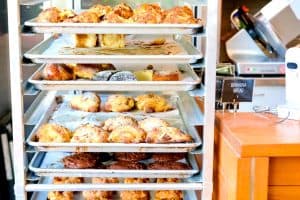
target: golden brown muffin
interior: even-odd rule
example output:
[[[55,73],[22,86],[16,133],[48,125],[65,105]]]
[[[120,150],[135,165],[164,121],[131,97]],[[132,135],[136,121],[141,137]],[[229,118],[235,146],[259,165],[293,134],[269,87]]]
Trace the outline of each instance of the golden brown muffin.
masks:
[[[192,10],[188,7],[187,6],[179,7],[181,6],[176,6],[171,9],[166,11],[165,13],[165,17],[163,23],[178,24],[193,24],[197,23],[197,20],[194,18]]]
[[[148,143],[184,143],[191,142],[193,141],[192,137],[188,134],[185,133],[179,129],[174,127],[158,127],[149,132],[147,132],[147,136],[146,141]]]
[[[72,132],[68,129],[60,125],[48,123],[43,125],[37,130],[36,136],[38,141],[41,142],[47,143],[50,142],[61,143],[70,142],[70,140],[72,136]]]
[[[140,95],[135,98],[136,104],[137,109],[141,110],[147,113],[158,112],[164,112],[172,109],[172,107],[167,101],[164,97],[154,94],[147,94],[143,95]]]
[[[128,19],[133,16],[133,12],[132,8],[128,5],[124,3],[121,3],[117,5],[113,8],[113,12],[123,18]]]
[[[163,191],[157,191],[156,190],[154,199],[157,200],[183,200],[183,192],[178,190],[165,190]],[[174,178],[159,178],[158,180],[157,178],[157,183],[179,183],[180,181],[178,179]]]
[[[125,36],[122,34],[99,34],[98,36],[98,40],[100,43],[101,47],[106,48],[124,48],[125,46]]]
[[[120,126],[116,128],[110,133],[109,140],[110,142],[119,143],[141,143],[145,142],[146,134],[146,132],[142,129],[137,126],[133,126],[128,125],[124,126]]]
[[[160,162],[169,162],[181,160],[185,158],[186,157],[186,153],[155,153],[152,155],[152,159],[155,161]]]
[[[98,112],[100,111],[101,101],[100,97],[94,93],[85,93],[81,95],[77,95],[71,98],[70,105],[72,109],[88,112]]]
[[[72,71],[62,65],[58,64],[47,64],[44,69],[43,68],[42,75],[43,79],[48,80],[56,80],[54,81],[63,80],[72,80],[73,78],[73,76]]]
[[[95,191],[83,191],[82,193],[84,200],[112,200],[114,191],[103,191],[97,190]],[[95,184],[107,183],[109,184],[113,183],[117,183],[120,181],[116,178],[99,178],[96,177],[92,178],[92,183]]]
[[[74,195],[73,192],[67,191],[52,191],[48,193],[48,199],[51,200],[72,200],[74,199]],[[53,184],[76,184],[84,182],[82,178],[74,177],[54,177],[53,182]]]
[[[110,6],[105,6],[100,4],[96,4],[98,5],[95,5],[88,9],[88,12],[92,12],[96,13],[99,19],[103,18],[106,15],[113,10],[112,9]]]
[[[147,168],[150,170],[186,170],[191,169],[189,165],[185,163],[180,162],[168,161],[166,162],[156,162],[149,164]]]
[[[134,15],[132,16],[132,20],[137,23],[154,24],[161,23],[163,20],[163,13],[159,5],[157,4],[142,4],[134,10]]]
[[[71,142],[76,143],[104,143],[108,142],[109,133],[101,128],[101,127],[90,124],[85,124],[83,125],[82,125],[76,129],[75,130],[72,137]]]
[[[46,9],[41,12],[38,16],[37,18],[37,22],[41,22],[45,23],[49,22],[52,23],[56,23],[61,22],[61,10],[56,7],[53,7]]]
[[[102,67],[100,64],[73,64],[75,65],[71,65],[73,70],[73,75],[74,73],[75,78],[79,78],[92,80],[93,76],[98,72],[101,71]]]
[[[138,124],[137,120],[129,116],[127,116],[121,115],[116,117],[107,119],[104,123],[104,125],[103,129],[108,131],[110,132],[119,127],[120,126],[138,126]]]
[[[62,161],[64,163],[64,167],[66,168],[75,169],[85,169],[94,168],[98,167],[99,162],[100,159],[98,154],[92,153],[76,153],[71,155],[70,155],[63,158]]]
[[[152,117],[148,117],[148,118],[142,120],[138,122],[140,127],[148,133],[149,132],[157,128],[162,127],[168,127],[169,125],[169,123],[161,119]]]
[[[150,199],[150,195],[148,191],[121,191],[120,194],[121,200],[148,200]],[[124,181],[125,184],[131,184],[148,183],[149,181],[149,179],[137,178],[125,178]]]
[[[133,153],[125,152],[117,152],[119,153],[114,153],[114,158],[119,161],[135,162],[149,158],[149,154],[145,153],[141,153],[131,152]]]
[[[81,48],[89,48],[96,47],[97,43],[97,35],[95,34],[75,34],[74,36],[73,34],[73,39],[74,47]]]
[[[105,111],[112,112],[126,112],[132,110],[135,104],[134,103],[134,99],[131,97],[126,96],[122,95],[112,95],[110,96],[109,96],[105,104]]]
[[[154,81],[179,81],[179,72],[177,71],[154,71],[152,79]]]

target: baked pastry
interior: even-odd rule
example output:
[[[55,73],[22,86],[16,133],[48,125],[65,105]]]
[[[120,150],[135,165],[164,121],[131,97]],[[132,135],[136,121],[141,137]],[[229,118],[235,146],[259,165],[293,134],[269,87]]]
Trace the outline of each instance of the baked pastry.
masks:
[[[110,142],[119,143],[141,143],[145,142],[146,134],[146,132],[142,129],[137,126],[133,126],[127,125],[125,126],[120,126],[116,128],[111,132],[109,136],[109,140]]]
[[[157,4],[142,4],[134,10],[134,15],[132,16],[132,20],[137,23],[154,24],[161,23],[163,20],[163,13],[159,5]]]
[[[116,162],[108,166],[107,165],[107,169],[113,169],[117,170],[126,169],[137,170],[146,169],[146,165],[142,163],[138,162],[123,161],[120,161]]]
[[[81,48],[89,48],[96,47],[97,43],[97,35],[95,34],[75,34],[73,35],[74,47]]]
[[[75,78],[89,79],[91,80],[96,73],[100,71],[101,71],[102,67],[101,64],[76,64],[72,65],[68,65],[71,66],[73,70],[73,74]]]
[[[163,23],[178,24],[193,24],[197,23],[197,20],[194,18],[192,10],[188,7],[187,6],[179,7],[181,6],[176,6],[165,12],[165,17]]]
[[[73,96],[70,102],[70,105],[72,109],[88,112],[98,112],[100,111],[101,101],[100,97],[94,93],[87,93],[89,92],[79,95]]]
[[[116,117],[107,119],[104,123],[103,129],[108,131],[110,132],[119,127],[120,126],[138,126],[138,124],[137,120],[129,116],[121,115]]]
[[[38,141],[40,142],[49,143],[49,142],[62,143],[69,142],[72,136],[72,132],[68,129],[62,126],[57,124],[48,123],[43,125],[37,130],[36,136]]]
[[[48,200],[72,200],[74,199],[74,195],[73,192],[67,191],[52,191],[48,193]],[[53,184],[76,184],[84,182],[82,178],[74,177],[54,177],[53,182]]]
[[[151,170],[186,170],[190,169],[190,166],[188,164],[180,162],[168,161],[166,162],[156,162],[149,164],[147,168]]]
[[[120,195],[121,200],[148,200],[150,199],[150,195],[148,191],[122,191],[121,190]],[[129,184],[135,184],[144,183],[148,183],[149,181],[148,179],[138,178],[125,178],[124,181],[124,183]]]
[[[110,96],[109,96],[106,102],[104,107],[105,111],[112,112],[126,112],[132,110],[132,109],[134,106],[135,105],[134,100],[132,97],[130,97],[122,95],[112,95]]]
[[[158,112],[164,112],[172,109],[172,107],[167,101],[164,97],[154,94],[143,94],[145,95],[140,95],[135,98],[136,104],[136,108],[143,111],[147,113]]]
[[[54,81],[63,80],[71,80],[73,79],[73,75],[71,70],[70,70],[66,67],[63,66],[65,65],[55,64],[47,64],[44,68],[42,72],[42,78],[46,80],[56,80]]]
[[[177,71],[154,71],[152,79],[152,81],[179,81],[179,72]]]
[[[121,3],[117,5],[113,8],[113,12],[123,18],[128,19],[133,16],[133,12],[132,8],[128,5],[124,3]]]
[[[102,48],[124,48],[125,46],[125,36],[122,34],[99,34],[98,36],[98,40]]]
[[[186,154],[184,153],[155,153],[152,155],[152,159],[155,161],[160,162],[169,162],[181,160],[185,158],[186,156]]]
[[[100,18],[98,17],[98,13],[97,13],[93,11],[88,11],[90,10],[82,12],[81,13],[69,20],[65,20],[66,22],[81,23],[98,23],[100,22]]]
[[[76,16],[76,15],[73,11],[69,10],[60,10],[60,9],[56,7],[52,7],[47,9],[46,9],[41,12],[38,16],[36,20],[37,22],[48,23],[58,23]]]
[[[148,143],[186,143],[191,142],[193,141],[192,137],[188,134],[185,133],[179,129],[174,127],[158,127],[149,132],[147,132],[147,136],[146,141]]]
[[[76,143],[104,143],[108,142],[109,133],[101,128],[101,127],[90,124],[85,124],[83,125],[82,125],[76,129],[75,130],[72,137],[71,142]]]
[[[113,10],[112,9],[110,6],[100,5],[102,4],[97,4],[88,9],[88,12],[94,12],[96,15],[97,13],[97,15],[100,20],[106,15]]]
[[[183,192],[179,190],[167,190],[161,191],[157,190],[159,191],[155,191],[154,198],[154,200],[182,200],[184,199]],[[178,179],[174,178],[159,178],[158,180],[157,178],[157,183],[176,183],[180,182]]]
[[[132,152],[134,153],[124,152],[117,152],[119,153],[114,153],[114,158],[119,161],[134,162],[135,162],[146,159],[149,157],[149,154],[145,153],[140,153]]]
[[[85,200],[112,200],[114,191],[105,191],[97,190],[95,191],[84,191],[83,190],[82,195],[84,199]],[[93,178],[92,179],[92,183],[95,184],[107,183],[109,184],[113,183],[117,183],[120,181],[116,178],[99,178],[95,177]]]
[[[62,161],[65,167],[65,168],[76,169],[85,169],[94,168],[98,168],[99,166],[100,159],[98,154],[92,153],[77,153],[70,155],[63,158]]]
[[[138,122],[140,127],[147,132],[149,132],[157,128],[162,127],[168,127],[169,125],[169,123],[161,119],[152,117],[148,117],[148,118],[142,120]]]
[[[108,71],[103,71],[99,72],[94,75],[93,80],[102,81],[136,81],[136,77],[135,76],[132,72],[128,71],[124,71],[110,70],[106,70]]]

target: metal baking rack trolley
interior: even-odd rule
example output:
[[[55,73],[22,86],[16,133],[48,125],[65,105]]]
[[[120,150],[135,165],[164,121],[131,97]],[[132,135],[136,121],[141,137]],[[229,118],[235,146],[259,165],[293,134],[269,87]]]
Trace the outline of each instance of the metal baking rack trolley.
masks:
[[[150,64],[174,66],[184,73],[183,80],[178,82],[124,82],[124,87],[119,83],[112,83],[100,81],[45,81],[40,78],[44,65],[40,66],[30,78],[28,83],[22,79],[22,38],[20,12],[21,5],[30,6],[40,4],[44,9],[51,6],[63,6],[68,9],[81,10],[88,8],[94,3],[108,4],[108,2],[117,5],[118,1],[104,1],[75,0],[71,1],[39,0],[16,0],[8,1],[11,87],[13,123],[13,155],[14,159],[15,195],[17,200],[46,200],[48,191],[62,191],[110,190],[119,192],[126,190],[149,190],[152,197],[154,192],[158,190],[182,190],[186,200],[202,199],[207,200],[212,199],[214,126],[214,118],[216,70],[219,26],[218,17],[221,2],[217,0],[203,0],[125,1],[132,6],[142,3],[160,3],[161,7],[168,8],[179,5],[187,5],[192,8],[196,18],[202,19],[196,24],[106,24],[40,23],[33,18],[25,22],[35,33],[45,33],[45,40],[28,51],[25,56],[34,62],[47,64],[56,61],[60,63],[92,63],[111,62],[122,68],[125,63],[136,70]],[[154,92],[165,96],[174,106],[175,110],[167,113],[155,113],[155,117],[161,118],[189,133],[194,139],[193,143],[175,144],[121,144],[105,143],[96,145],[80,143],[76,144],[43,143],[35,140],[35,135],[37,128],[46,122],[56,120],[70,126],[72,120],[76,121],[80,117],[85,120],[103,120],[117,115],[117,113],[98,113],[94,116],[86,115],[79,113],[71,115],[69,110],[63,107],[69,96],[82,91],[94,91],[104,96],[118,92],[133,96],[140,93],[147,93],[152,87]],[[75,170],[65,169],[60,161],[63,157],[77,151],[106,152],[110,153],[115,152],[187,152],[187,157],[181,161],[192,166],[189,170],[137,170],[85,169]],[[131,39],[146,40],[157,37],[165,37],[178,45],[181,51],[178,55],[129,55],[123,54],[87,55],[83,54],[77,55],[60,54],[59,50],[64,43],[68,44],[70,35],[79,34],[124,34]],[[150,183],[136,184],[91,184],[90,177],[116,177],[121,180],[127,177],[141,177],[150,179]],[[55,176],[78,176],[85,177],[85,183],[58,185],[53,184],[51,179]],[[23,87],[24,83],[33,85],[38,94],[34,101],[24,114],[23,97],[28,93]],[[156,178],[180,178],[180,183],[155,183]],[[194,68],[202,68],[205,72],[205,84],[200,84],[201,80],[194,72]],[[202,113],[193,96],[194,94],[202,96],[204,108]],[[138,112],[128,113],[138,119],[142,119],[145,115]],[[80,193],[75,193],[75,199],[83,199]],[[146,165],[154,161],[149,159],[144,161]],[[65,98],[59,102],[57,98]]]

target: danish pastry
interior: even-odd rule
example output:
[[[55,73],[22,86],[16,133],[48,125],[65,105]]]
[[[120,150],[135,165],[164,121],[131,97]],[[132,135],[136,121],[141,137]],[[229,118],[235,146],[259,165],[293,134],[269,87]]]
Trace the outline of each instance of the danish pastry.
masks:
[[[75,129],[71,142],[76,143],[104,143],[108,142],[109,133],[101,128],[101,127],[90,124],[85,124]]]
[[[141,110],[147,113],[158,112],[164,112],[172,109],[172,106],[168,103],[166,99],[161,96],[154,94],[143,94],[145,95],[140,95],[135,98],[136,104],[137,109]]]
[[[152,117],[148,117],[148,118],[142,120],[138,122],[140,127],[147,132],[149,132],[157,128],[162,127],[168,127],[169,125],[169,123],[161,119]]]
[[[134,103],[134,99],[131,97],[126,96],[122,95],[113,95],[109,96],[106,103],[105,104],[105,111],[112,112],[126,112],[132,110],[135,104]]]
[[[101,101],[100,97],[94,93],[85,93],[81,95],[77,95],[71,98],[70,105],[72,109],[88,112],[98,112],[100,111]]]
[[[119,143],[141,143],[145,142],[146,134],[146,132],[142,129],[137,126],[134,126],[126,125],[124,126],[120,126],[116,128],[111,132],[109,136],[109,140],[110,142]]]
[[[174,127],[158,127],[149,132],[147,132],[147,136],[146,141],[148,143],[186,143],[191,142],[193,141],[192,137],[188,134],[185,133],[179,129]]]
[[[108,131],[110,132],[119,127],[120,126],[138,126],[138,124],[137,120],[129,116],[127,116],[121,115],[116,117],[107,119],[104,123],[103,129]]]
[[[36,135],[39,142],[43,142],[47,143],[48,142],[63,143],[68,142],[70,141],[72,136],[72,132],[68,129],[62,126],[57,124],[48,123],[43,125],[42,125],[37,131]]]

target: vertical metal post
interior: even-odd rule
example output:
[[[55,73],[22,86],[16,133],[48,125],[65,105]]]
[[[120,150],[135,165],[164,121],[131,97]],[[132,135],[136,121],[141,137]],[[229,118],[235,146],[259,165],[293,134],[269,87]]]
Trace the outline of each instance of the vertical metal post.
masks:
[[[15,190],[16,200],[26,200],[25,183],[25,159],[24,136],[23,105],[22,78],[22,71],[21,67],[22,57],[21,46],[20,23],[20,9],[19,0],[8,0],[8,17],[9,43],[10,65],[10,72],[11,94],[12,113],[13,133],[13,141],[14,145],[13,152],[14,165],[15,183]]]
[[[216,70],[216,66],[218,61],[219,49],[219,30],[220,26],[219,17],[221,10],[221,0],[208,0],[207,3],[207,22],[206,31],[207,35],[206,42],[206,69],[205,84],[206,88],[205,101],[205,117],[203,153],[203,177],[204,189],[202,195],[202,199],[207,200],[212,199],[213,185],[213,173],[214,143],[214,134],[215,104]]]

